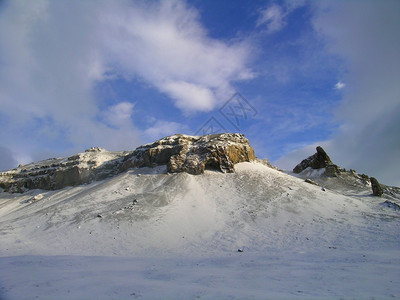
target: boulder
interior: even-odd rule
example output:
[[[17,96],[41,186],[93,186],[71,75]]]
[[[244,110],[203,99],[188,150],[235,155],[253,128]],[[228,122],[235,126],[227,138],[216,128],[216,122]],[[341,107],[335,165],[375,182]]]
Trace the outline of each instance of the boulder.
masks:
[[[314,185],[319,186],[319,184],[312,180],[308,178],[304,180],[306,181],[304,182]]]
[[[370,177],[371,184],[374,197],[375,196],[382,196],[383,194],[383,190],[377,179],[373,177]]]

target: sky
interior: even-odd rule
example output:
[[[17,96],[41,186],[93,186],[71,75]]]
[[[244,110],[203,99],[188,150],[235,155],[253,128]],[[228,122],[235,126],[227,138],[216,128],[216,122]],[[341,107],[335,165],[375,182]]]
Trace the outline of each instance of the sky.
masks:
[[[301,1],[203,1],[199,0],[177,1],[94,1],[46,1],[2,0],[0,8],[0,170],[6,170],[32,161],[75,154],[93,146],[114,150],[132,150],[140,145],[176,133],[196,135],[223,132],[238,132],[246,135],[259,158],[266,158],[279,167],[290,171],[301,160],[314,153],[316,145],[321,145],[336,164],[377,178],[382,183],[400,186],[400,5],[400,1]]]

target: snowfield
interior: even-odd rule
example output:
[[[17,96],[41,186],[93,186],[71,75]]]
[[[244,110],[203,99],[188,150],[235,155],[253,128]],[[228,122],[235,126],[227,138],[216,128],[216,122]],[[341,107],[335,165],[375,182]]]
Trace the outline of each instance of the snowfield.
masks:
[[[190,175],[186,173],[167,174],[165,167],[134,169],[109,179],[90,184],[53,191],[34,190],[21,194],[0,193],[0,299],[257,299],[319,299],[323,298],[390,299],[400,298],[400,211],[381,205],[384,199],[371,196],[370,190],[332,188],[332,183],[325,189],[258,163],[240,163],[235,166],[236,172],[228,174],[210,171],[202,175]]]

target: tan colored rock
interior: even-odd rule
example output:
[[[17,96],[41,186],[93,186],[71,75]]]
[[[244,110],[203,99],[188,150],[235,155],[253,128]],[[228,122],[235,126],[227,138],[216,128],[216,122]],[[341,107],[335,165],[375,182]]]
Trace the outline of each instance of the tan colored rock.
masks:
[[[234,164],[241,162],[255,160],[254,150],[249,144],[248,140],[241,134],[223,133],[225,134],[219,134],[200,136],[176,135],[167,137],[154,143],[142,146],[136,149],[130,159],[131,163],[126,163],[127,166],[143,167],[146,166],[150,167],[161,164],[166,164],[168,172],[172,173],[181,172],[185,172],[196,175],[204,173],[204,169],[213,169],[225,172],[234,172]]]

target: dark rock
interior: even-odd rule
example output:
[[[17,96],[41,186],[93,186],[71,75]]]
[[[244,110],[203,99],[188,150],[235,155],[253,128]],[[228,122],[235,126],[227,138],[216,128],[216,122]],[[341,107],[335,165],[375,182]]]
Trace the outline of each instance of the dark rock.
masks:
[[[383,194],[383,190],[377,179],[373,177],[370,177],[371,184],[374,197],[375,196],[382,196]]]
[[[314,181],[310,179],[305,179],[305,182],[311,184],[318,186],[320,185]]]
[[[336,177],[340,172],[340,168],[336,165],[332,164],[325,166],[325,172],[324,174],[329,177]]]
[[[317,146],[316,148],[317,152],[316,154],[317,154],[313,162],[314,165],[312,167],[315,169],[326,167],[328,165],[332,164],[332,162],[330,158],[321,146]]]
[[[300,163],[293,169],[293,172],[297,174],[310,167],[313,169],[319,169],[324,168],[326,169],[325,174],[327,176],[333,177],[337,175],[340,171],[340,169],[337,165],[333,164],[330,158],[327,154],[322,147],[318,146],[316,149],[317,153],[305,159]]]

